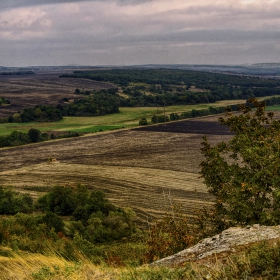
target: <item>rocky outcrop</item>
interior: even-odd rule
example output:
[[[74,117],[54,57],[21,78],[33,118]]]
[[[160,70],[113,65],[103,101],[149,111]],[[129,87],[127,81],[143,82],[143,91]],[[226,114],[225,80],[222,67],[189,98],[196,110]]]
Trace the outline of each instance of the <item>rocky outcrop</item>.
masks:
[[[272,241],[280,238],[280,226],[261,226],[256,224],[256,225],[244,227],[238,227],[230,228],[226,230],[221,233],[209,238],[204,239],[194,246],[177,253],[173,255],[159,260],[151,264],[153,266],[157,266],[162,265],[172,267],[180,266],[187,262],[207,260],[214,258],[219,258],[224,257],[231,253],[238,251],[240,249],[258,242],[266,240],[268,241]]]

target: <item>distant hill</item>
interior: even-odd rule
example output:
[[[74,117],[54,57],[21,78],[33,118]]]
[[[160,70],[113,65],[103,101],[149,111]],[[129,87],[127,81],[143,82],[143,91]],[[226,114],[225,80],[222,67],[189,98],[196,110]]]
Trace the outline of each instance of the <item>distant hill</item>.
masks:
[[[186,70],[203,71],[229,74],[242,75],[266,76],[269,77],[280,77],[280,63],[259,63],[257,64],[235,65],[199,65],[177,64],[171,65],[167,64],[157,65],[154,64],[133,66],[131,67],[144,68],[148,68],[152,69],[161,68],[177,69]]]
[[[79,65],[57,66],[44,66],[12,67],[8,67],[0,66],[0,74],[2,71],[9,72],[27,71],[46,70],[66,70],[64,69],[73,70],[86,69],[90,70],[113,69],[160,69],[158,68],[173,69],[187,70],[202,71],[227,74],[240,75],[245,75],[262,76],[274,78],[280,78],[280,63],[257,63],[255,64],[233,65],[212,65],[204,64],[206,65],[184,64],[147,64],[141,65],[119,66],[85,66]]]

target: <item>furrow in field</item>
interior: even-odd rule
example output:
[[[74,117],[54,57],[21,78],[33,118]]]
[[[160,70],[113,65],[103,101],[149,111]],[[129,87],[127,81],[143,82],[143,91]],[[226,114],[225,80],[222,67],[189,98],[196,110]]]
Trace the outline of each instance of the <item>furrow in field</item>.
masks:
[[[83,183],[91,189],[97,189],[105,192],[110,200],[116,204],[122,206],[131,207],[137,212],[144,212],[148,215],[154,216],[153,211],[161,213],[165,212],[165,205],[169,203],[178,203],[183,204],[186,210],[191,213],[194,208],[201,207],[209,200],[209,196],[206,191],[201,179],[196,175],[189,173],[166,170],[162,170],[146,168],[140,168],[94,165],[86,166],[82,164],[68,164],[56,162],[57,163],[44,163],[30,166],[11,171],[5,171],[0,174],[0,178],[3,184],[9,183],[18,187],[23,186],[46,186],[63,185],[79,183]],[[35,178],[40,178],[39,182]]]

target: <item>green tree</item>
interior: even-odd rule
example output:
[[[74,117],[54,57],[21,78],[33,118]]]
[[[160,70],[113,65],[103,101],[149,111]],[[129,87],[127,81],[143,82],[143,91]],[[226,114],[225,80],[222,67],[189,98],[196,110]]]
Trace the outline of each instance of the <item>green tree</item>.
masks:
[[[211,145],[205,135],[202,144],[202,153],[206,159],[201,164],[201,173],[208,188],[209,192],[215,196],[215,211],[214,216],[218,231],[219,230],[232,225],[241,225],[258,223],[269,225],[280,224],[280,127],[280,122],[273,118],[273,113],[265,111],[265,102],[260,102],[255,99],[251,99],[245,104],[240,107],[240,113],[234,115],[229,112],[227,116],[219,119],[220,124],[227,126],[235,134],[229,142],[221,142],[215,145]]]
[[[32,128],[28,131],[28,135],[29,137],[31,142],[40,142],[41,140],[41,134],[40,130]]]
[[[77,203],[77,198],[75,195],[74,189],[70,187],[58,186],[54,186],[52,190],[45,195],[39,198],[37,204],[38,208],[44,211],[48,212],[52,212],[58,215],[66,216],[67,215],[71,215],[74,211],[76,207]]]

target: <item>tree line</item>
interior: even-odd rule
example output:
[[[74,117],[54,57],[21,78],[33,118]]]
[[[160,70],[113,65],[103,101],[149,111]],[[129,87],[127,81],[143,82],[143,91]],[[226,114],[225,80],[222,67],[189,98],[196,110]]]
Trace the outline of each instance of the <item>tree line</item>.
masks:
[[[14,131],[10,134],[6,136],[0,136],[0,148],[6,147],[10,147],[23,145],[31,143],[35,143],[52,139],[62,138],[75,137],[82,135],[82,133],[73,132],[69,132],[57,136],[51,133],[49,136],[49,134],[45,132],[41,133],[41,131],[37,129],[33,128],[32,128],[26,133],[18,131]]]

